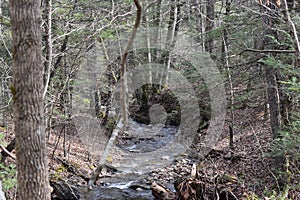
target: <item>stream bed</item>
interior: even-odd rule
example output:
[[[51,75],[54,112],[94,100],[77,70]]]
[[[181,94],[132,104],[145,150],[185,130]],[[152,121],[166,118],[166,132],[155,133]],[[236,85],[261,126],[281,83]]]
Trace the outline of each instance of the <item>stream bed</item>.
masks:
[[[150,200],[155,198],[151,195],[150,184],[148,179],[149,173],[154,170],[157,170],[173,162],[175,157],[184,151],[184,148],[178,143],[174,142],[179,131],[177,127],[165,127],[161,124],[151,125],[140,124],[131,120],[128,128],[119,133],[114,145],[109,153],[107,161],[119,171],[114,174],[105,176],[99,178],[97,186],[90,190],[83,188],[79,188],[81,199],[92,200],[111,200],[115,199],[122,200],[131,199]]]

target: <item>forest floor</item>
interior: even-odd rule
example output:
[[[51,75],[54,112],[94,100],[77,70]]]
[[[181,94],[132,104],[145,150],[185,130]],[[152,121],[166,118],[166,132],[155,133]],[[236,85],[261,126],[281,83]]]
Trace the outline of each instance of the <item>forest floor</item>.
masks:
[[[272,135],[270,134],[269,123],[264,114],[252,109],[236,110],[235,116],[237,120],[235,121],[234,144],[233,149],[229,148],[229,143],[228,124],[225,124],[221,139],[217,144],[214,149],[207,154],[204,159],[196,157],[198,156],[184,155],[166,166],[152,171],[148,173],[146,178],[149,183],[154,181],[159,183],[167,188],[174,190],[171,185],[178,179],[191,176],[191,172],[193,164],[197,165],[198,174],[207,179],[209,183],[206,188],[212,187],[225,188],[233,194],[238,199],[252,199],[256,195],[261,199],[270,195],[280,187],[280,183],[277,178],[279,171],[276,167],[278,165],[272,157],[271,148]],[[82,143],[75,130],[71,128],[65,129],[63,123],[56,126],[51,132],[50,136],[47,140],[50,175],[50,179],[53,181],[61,180],[77,187],[87,187],[87,179],[95,167],[99,158],[89,153],[86,147]],[[291,189],[290,199],[300,199],[300,189]],[[6,129],[6,139],[8,143],[13,136],[12,130]],[[108,172],[102,177],[114,176]],[[100,178],[97,183],[99,185],[104,185]],[[5,162],[13,162],[12,158],[8,158]]]
[[[245,199],[250,197],[255,194],[261,198],[269,195],[280,187],[277,177],[278,170],[271,155],[271,147],[272,135],[270,134],[269,123],[264,114],[253,109],[236,110],[235,116],[236,116],[234,140],[234,145],[233,152],[229,147],[229,143],[228,124],[225,124],[221,139],[214,148],[204,159],[200,159],[194,156],[184,156],[176,160],[171,164],[153,171],[149,173],[148,182],[155,181],[167,187],[173,184],[177,179],[190,176],[193,163],[197,164],[197,171],[215,183],[216,179],[222,188],[229,188],[232,193],[239,199]],[[59,140],[59,129],[55,129],[48,142],[50,173],[52,178],[66,180],[71,183],[78,185],[85,186],[87,182],[80,178],[73,173],[68,172],[56,158],[60,158],[64,157],[64,148],[67,150],[66,159],[88,177],[96,165],[97,158],[89,153],[76,134],[68,133],[65,147],[62,146],[62,135]],[[294,197],[298,196],[300,200],[300,193],[295,193]],[[101,184],[101,177],[98,183]]]

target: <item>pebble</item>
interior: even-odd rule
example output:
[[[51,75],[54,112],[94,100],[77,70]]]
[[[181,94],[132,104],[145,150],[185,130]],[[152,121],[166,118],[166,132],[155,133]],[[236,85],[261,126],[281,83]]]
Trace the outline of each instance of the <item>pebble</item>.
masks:
[[[190,160],[186,158],[182,158],[175,161],[175,163],[153,171],[149,173],[150,178],[150,182],[153,181],[158,181],[167,182],[173,184],[175,180],[176,180],[179,178],[185,177],[190,175],[191,171],[192,165]]]
[[[168,156],[162,156],[161,159],[164,160],[169,160],[171,158]]]

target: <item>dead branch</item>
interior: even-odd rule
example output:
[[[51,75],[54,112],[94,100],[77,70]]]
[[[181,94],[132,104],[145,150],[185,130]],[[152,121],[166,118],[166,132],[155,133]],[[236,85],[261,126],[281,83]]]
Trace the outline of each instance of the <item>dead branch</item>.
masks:
[[[243,50],[239,53],[237,54],[240,55],[244,53],[245,52],[250,52],[265,53],[295,53],[295,50],[283,50],[269,49],[265,49],[263,50],[257,49],[248,48]]]
[[[0,144],[0,147],[5,153],[6,154],[15,160],[16,158],[16,156],[7,150],[4,146]]]
[[[66,160],[62,159],[58,157],[55,159],[62,163],[63,166],[66,167],[67,171],[69,171],[69,172],[74,174],[75,175],[80,177],[87,182],[88,182],[89,178],[90,177],[88,177],[80,171],[78,169],[77,170],[75,166]]]
[[[4,162],[7,156],[8,156],[10,155],[5,152],[9,151],[8,152],[14,151],[13,150],[15,147],[15,137],[13,140],[12,139],[10,143],[9,143],[5,149],[8,151],[3,150],[1,153],[1,161]]]

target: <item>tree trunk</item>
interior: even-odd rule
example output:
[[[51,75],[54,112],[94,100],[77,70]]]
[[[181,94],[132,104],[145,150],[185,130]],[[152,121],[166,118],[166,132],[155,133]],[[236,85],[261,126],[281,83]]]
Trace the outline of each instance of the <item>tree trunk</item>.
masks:
[[[126,126],[128,121],[127,108],[127,99],[126,95],[127,91],[126,66],[125,66],[129,51],[134,41],[135,36],[141,20],[141,15],[142,9],[139,0],[134,0],[134,2],[137,8],[137,14],[135,23],[129,39],[127,43],[125,48],[124,53],[122,56],[121,65],[121,80],[122,78],[121,87],[121,107],[123,124]]]
[[[270,119],[272,134],[275,139],[278,135],[278,130],[279,130],[281,126],[280,103],[280,95],[278,87],[277,72],[277,70],[272,66],[264,65],[265,69],[267,84],[268,101],[270,112]],[[274,45],[269,37],[272,34],[275,38],[276,36],[276,32],[272,29],[276,22],[274,19],[274,15],[276,15],[276,10],[278,5],[279,5],[277,1],[273,0],[271,1],[259,1],[259,2],[262,6],[261,10],[262,14],[262,17],[265,30],[263,44],[263,48],[271,49],[274,48]]]
[[[198,25],[197,24],[197,29],[199,33],[199,37],[197,38],[199,42],[200,44],[201,42],[201,49],[203,53],[205,50],[205,40],[206,36],[205,33],[205,29],[206,27],[204,26],[205,22],[205,18],[206,19],[202,13],[204,13],[205,6],[201,4],[203,4],[202,0],[197,0],[195,5],[194,10],[193,12],[195,13],[196,21]]]
[[[5,126],[6,124],[5,120],[4,111],[2,110],[4,106],[5,98],[5,94],[4,81],[1,77],[0,84],[0,126]],[[2,0],[0,0],[0,16],[2,16]],[[2,24],[0,24],[0,35],[2,35],[2,28],[3,30]],[[0,73],[1,76],[3,74],[1,73]]]
[[[45,134],[43,120],[43,103],[42,99],[43,91],[43,76],[42,53],[41,30],[41,22],[40,1],[36,0],[10,0],[10,9],[13,51],[13,85],[11,89],[14,101],[14,122],[16,139],[16,143],[18,194],[19,199],[26,200],[50,200],[50,188],[48,180],[48,169],[46,157],[46,151]]]
[[[270,116],[271,130],[274,137],[275,139],[281,126],[280,104],[280,100],[278,88],[276,73],[276,70],[271,66],[265,66],[267,68],[265,69],[266,77],[268,90],[267,88],[268,98],[268,100],[270,112]]]
[[[289,9],[294,6],[294,1],[290,1],[284,0],[283,1],[285,20],[286,22],[289,27],[290,31],[290,36],[293,40],[293,42],[295,50],[295,64],[294,62],[295,67],[299,67],[300,65],[300,44],[297,32],[296,27],[290,15]]]
[[[157,2],[155,8],[155,12],[153,22],[153,26],[155,29],[154,34],[153,32],[154,36],[154,41],[153,39],[154,43],[155,41],[154,46],[157,46],[157,41],[159,41],[159,34],[161,22],[161,8],[162,0],[157,0]],[[157,49],[154,49],[153,54],[153,58],[154,62],[157,62],[157,56],[158,52]]]
[[[206,1],[206,25],[205,30],[206,34],[205,47],[206,52],[212,53],[213,47],[213,38],[210,34],[214,27],[214,21],[215,17],[214,8],[215,0],[208,0],[210,1]]]
[[[117,126],[112,133],[108,142],[107,143],[103,153],[102,152],[101,158],[98,163],[96,168],[91,175],[91,177],[88,183],[88,187],[91,189],[98,177],[104,165],[109,152],[110,152],[112,146],[118,134],[125,125],[126,127],[127,119],[127,113],[126,92],[126,87],[127,89],[126,80],[126,68],[125,66],[128,54],[129,51],[132,45],[140,23],[141,19],[141,13],[142,9],[139,0],[134,0],[135,5],[137,9],[137,15],[135,23],[129,39],[125,48],[124,53],[122,56],[121,65],[121,73],[123,80],[122,79],[121,98],[121,102],[122,118],[123,119],[118,122]]]
[[[52,62],[52,32],[51,34],[52,26],[52,0],[46,0],[45,3],[45,23],[44,27],[45,33],[45,62],[44,66],[45,68],[44,85],[43,98],[45,98],[47,91],[49,83],[51,70]]]
[[[227,69],[228,82],[229,86],[230,94],[230,120],[229,131],[230,141],[229,145],[231,149],[232,151],[233,149],[233,138],[235,126],[234,111],[234,103],[235,105],[234,98],[234,90],[233,85],[232,74],[229,63],[228,50],[229,45],[228,44],[228,33],[227,29],[224,29],[223,34],[222,53],[222,57],[224,67]],[[230,14],[230,11],[231,1],[227,0],[225,2],[226,9],[225,12],[226,19]]]
[[[182,6],[180,2],[178,1],[173,1],[175,2],[170,2],[170,17],[168,25],[168,29],[167,33],[166,44],[165,48],[167,51],[164,62],[166,63],[166,67],[164,72],[165,76],[165,81],[161,80],[160,83],[160,87],[162,86],[166,86],[168,85],[170,66],[171,68],[171,52],[174,47],[175,47],[178,33],[179,29],[179,18],[181,6]],[[163,78],[164,78],[164,77],[160,77]]]
[[[3,0],[0,0],[0,16],[2,16],[2,8]],[[1,22],[0,27],[0,34],[2,34],[2,28],[3,30],[2,24]]]

